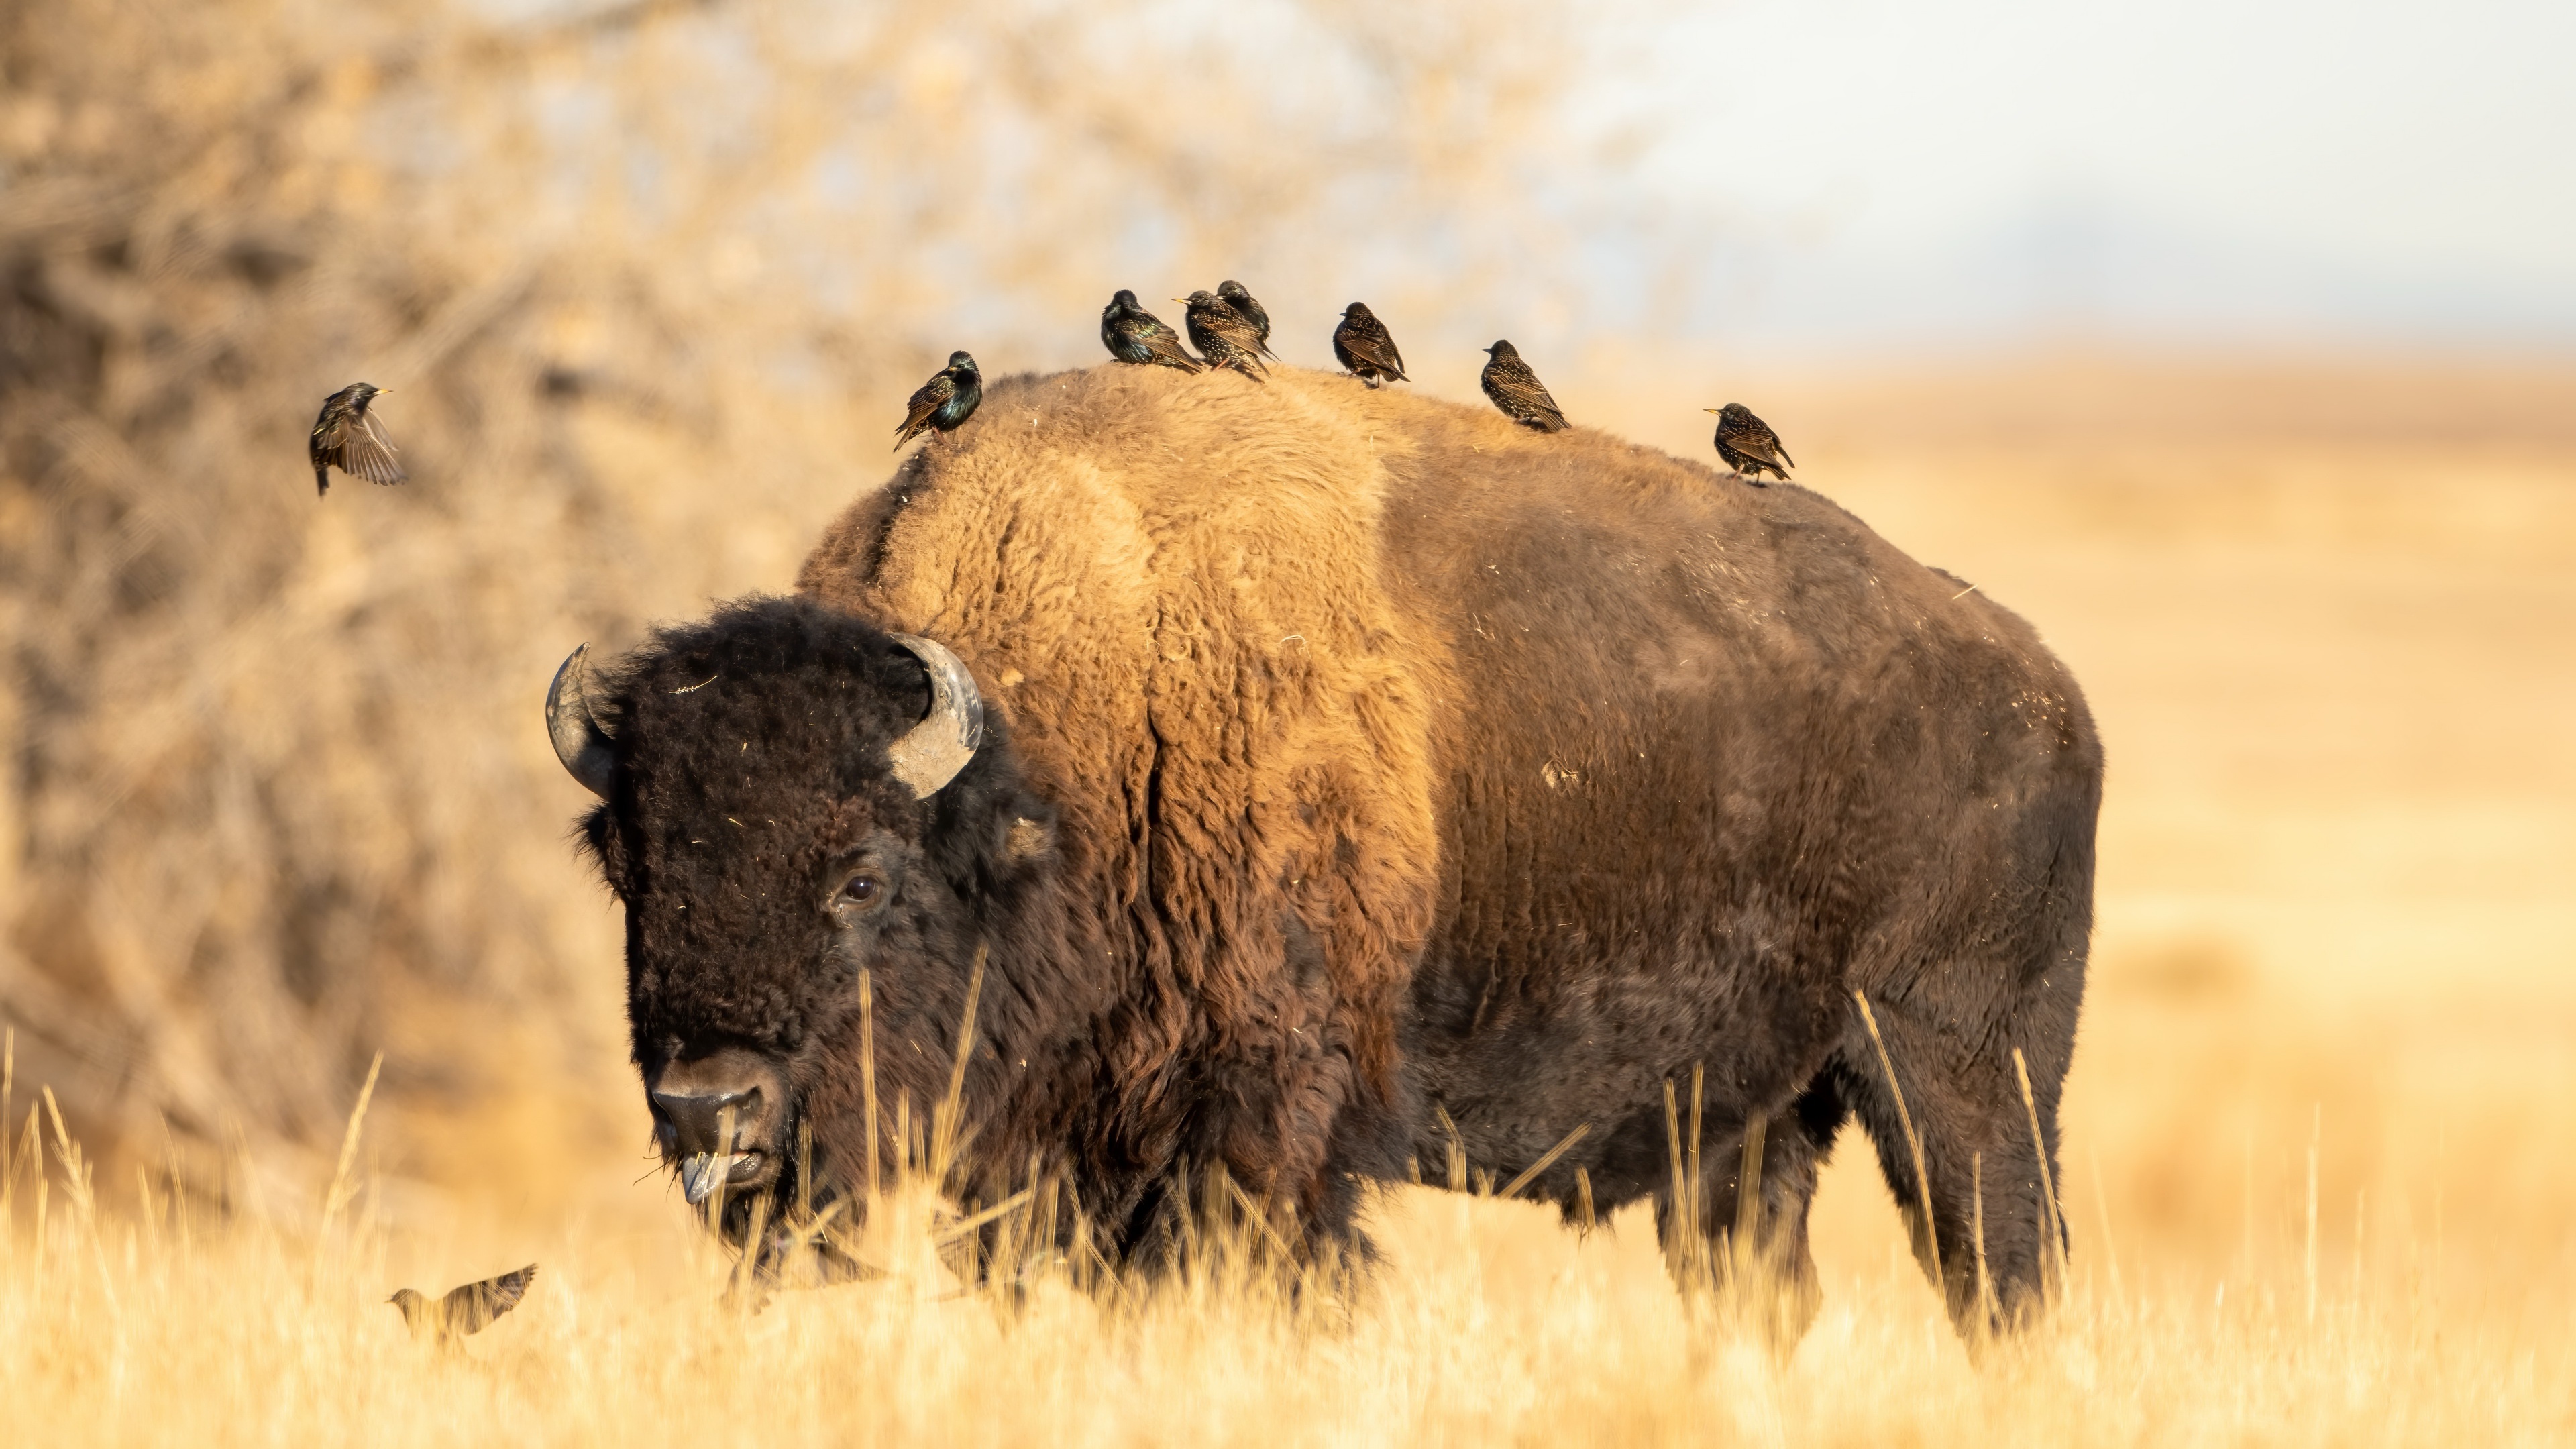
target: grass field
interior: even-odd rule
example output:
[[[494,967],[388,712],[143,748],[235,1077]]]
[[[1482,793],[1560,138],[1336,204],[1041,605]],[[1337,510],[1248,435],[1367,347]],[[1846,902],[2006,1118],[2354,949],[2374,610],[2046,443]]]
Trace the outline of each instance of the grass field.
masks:
[[[1537,1208],[1406,1189],[1373,1213],[1386,1261],[1364,1285],[1287,1304],[1271,1284],[1213,1281],[1130,1298],[1041,1284],[1022,1303],[955,1291],[917,1229],[873,1228],[891,1280],[777,1297],[753,1315],[720,1304],[723,1270],[646,1160],[633,1079],[612,1053],[484,1029],[499,1086],[466,1097],[413,1093],[368,1115],[345,1209],[325,1221],[318,1182],[282,1185],[233,1221],[152,1196],[121,1159],[79,1201],[63,1142],[44,1124],[42,1186],[13,1130],[12,1233],[0,1234],[0,1418],[10,1443],[1048,1443],[2554,1444],[2576,1432],[2576,860],[2576,374],[2539,367],[2212,365],[2075,358],[2036,365],[1787,379],[1761,396],[1816,488],[2035,621],[2086,685],[2110,749],[2095,976],[2066,1107],[2065,1197],[2076,1244],[2067,1303],[2047,1326],[1972,1363],[1914,1268],[1875,1168],[1847,1140],[1817,1207],[1824,1313],[1786,1364],[1674,1296],[1639,1217],[1580,1241]],[[381,1299],[400,1283],[435,1288],[534,1259],[544,1266],[526,1305],[452,1357],[416,1349]],[[1557,388],[1570,413],[1695,456],[1706,399],[1615,392],[1609,362]],[[616,1034],[614,935],[597,892],[567,894],[565,937],[603,947],[569,1008]],[[12,1122],[23,1131],[37,1084],[19,1079]],[[418,1002],[418,1011],[472,1017],[472,1002]]]

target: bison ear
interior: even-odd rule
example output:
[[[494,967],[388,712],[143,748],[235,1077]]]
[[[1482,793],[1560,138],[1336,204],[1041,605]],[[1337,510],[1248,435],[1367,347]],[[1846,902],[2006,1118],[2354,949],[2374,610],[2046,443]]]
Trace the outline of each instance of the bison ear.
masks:
[[[1006,864],[1015,868],[1035,865],[1053,854],[1054,847],[1053,823],[1051,818],[1039,818],[1028,815],[1015,815],[1004,833],[1001,855]]]

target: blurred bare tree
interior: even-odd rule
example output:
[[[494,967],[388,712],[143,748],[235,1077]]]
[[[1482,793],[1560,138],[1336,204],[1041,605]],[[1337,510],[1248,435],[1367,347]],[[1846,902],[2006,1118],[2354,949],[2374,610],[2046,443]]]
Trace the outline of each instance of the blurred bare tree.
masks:
[[[1471,306],[1572,309],[1585,247],[1652,229],[1602,178],[1621,141],[1579,104],[1586,22],[1548,0],[1301,0],[1232,4],[1003,0],[974,5],[321,3],[317,0],[20,0],[0,12],[0,794],[0,1017],[18,1029],[21,1081],[49,1080],[102,1144],[243,1140],[290,1169],[333,1136],[352,1082],[381,1044],[395,1092],[470,1094],[489,1083],[503,1023],[571,1063],[621,1052],[614,919],[564,843],[577,807],[536,726],[538,691],[573,641],[621,642],[716,595],[779,586],[833,507],[881,478],[897,400],[953,345],[971,346],[991,372],[1092,362],[1097,305],[1114,286],[1240,274],[1307,332],[1312,363],[1350,288],[1465,336]],[[400,491],[344,482],[316,503],[301,440],[324,393],[360,378],[395,390],[380,406],[415,478]]]

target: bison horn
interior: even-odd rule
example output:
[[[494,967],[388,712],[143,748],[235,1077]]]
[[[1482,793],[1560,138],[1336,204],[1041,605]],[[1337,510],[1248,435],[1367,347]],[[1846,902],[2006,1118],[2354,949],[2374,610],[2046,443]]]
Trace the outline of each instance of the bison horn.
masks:
[[[905,633],[889,636],[919,660],[928,675],[933,697],[926,717],[887,748],[892,775],[913,790],[916,799],[926,799],[949,783],[969,763],[980,744],[983,728],[983,704],[971,673],[953,652],[934,641]]]
[[[610,794],[614,754],[611,734],[599,724],[590,706],[585,687],[587,643],[574,650],[559,668],[549,689],[545,707],[548,732],[561,763],[580,784],[605,800]]]

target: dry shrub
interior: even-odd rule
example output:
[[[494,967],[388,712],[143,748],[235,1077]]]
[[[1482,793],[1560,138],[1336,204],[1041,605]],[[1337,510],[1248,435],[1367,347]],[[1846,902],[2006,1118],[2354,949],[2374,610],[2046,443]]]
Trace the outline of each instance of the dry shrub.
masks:
[[[1604,135],[1567,118],[1579,18],[1542,3],[1159,5],[1123,0],[874,7],[831,4],[333,5],[314,0],[27,0],[0,13],[0,624],[8,646],[0,720],[0,1012],[21,1029],[21,1080],[51,1081],[93,1141],[161,1150],[165,1121],[184,1159],[237,1128],[263,1170],[311,1173],[370,1051],[386,1045],[393,1102],[470,1102],[504,1053],[536,1073],[616,1053],[613,921],[562,843],[576,805],[535,724],[542,681],[575,641],[621,642],[716,595],[780,586],[829,511],[882,476],[899,398],[956,344],[998,372],[1092,360],[1095,310],[1110,289],[1249,278],[1314,357],[1346,289],[1364,286],[1438,335],[1544,255],[1641,228],[1588,179]],[[415,478],[401,491],[342,481],[317,504],[299,446],[321,396],[360,377],[395,390],[381,406]],[[1528,303],[1562,319],[1568,292]]]

